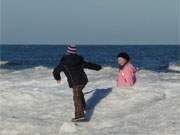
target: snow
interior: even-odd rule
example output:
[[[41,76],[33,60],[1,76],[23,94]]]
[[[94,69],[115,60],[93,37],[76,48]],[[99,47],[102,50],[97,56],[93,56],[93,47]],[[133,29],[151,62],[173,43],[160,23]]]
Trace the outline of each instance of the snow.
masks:
[[[74,124],[75,123],[69,123],[65,122],[65,124],[64,122],[60,129],[60,133],[64,132],[68,132],[71,133],[76,132],[77,129],[76,128]]]
[[[159,73],[147,70],[140,70],[137,74],[138,81],[134,87],[130,88],[117,88],[115,84],[117,69],[109,67],[105,67],[99,72],[88,70],[86,72],[89,78],[89,83],[84,89],[85,97],[87,102],[88,110],[86,113],[87,122],[84,122],[75,124],[71,122],[71,118],[74,117],[74,112],[72,94],[72,90],[68,88],[68,85],[65,77],[63,73],[61,74],[63,80],[61,84],[57,84],[52,75],[52,70],[45,67],[38,67],[16,71],[0,70],[0,134],[3,135],[78,135],[110,135],[108,134],[118,135],[180,135],[180,73],[176,72]]]

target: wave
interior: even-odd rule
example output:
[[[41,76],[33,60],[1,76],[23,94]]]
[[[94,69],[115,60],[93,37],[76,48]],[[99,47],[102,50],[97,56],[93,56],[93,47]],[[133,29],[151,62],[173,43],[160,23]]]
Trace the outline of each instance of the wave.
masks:
[[[8,66],[8,67],[22,65],[27,65],[32,63],[29,61],[22,61],[16,60],[18,61],[1,61],[0,64],[1,67]]]
[[[176,64],[178,63],[174,64],[170,64],[168,68],[169,70],[174,71],[180,71],[180,64]]]
[[[0,61],[0,65],[4,65],[8,63],[8,61]]]
[[[7,65],[11,66],[18,65],[30,65],[34,63],[34,60],[15,60],[13,61],[5,61],[3,65]]]

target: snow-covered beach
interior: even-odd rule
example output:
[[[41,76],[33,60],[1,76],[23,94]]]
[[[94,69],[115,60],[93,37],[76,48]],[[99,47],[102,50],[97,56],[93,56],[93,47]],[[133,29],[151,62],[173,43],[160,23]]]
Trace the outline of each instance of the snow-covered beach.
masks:
[[[176,72],[156,72],[148,70],[140,70],[137,74],[138,81],[133,88],[117,88],[115,83],[117,70],[116,68],[109,67],[105,67],[99,72],[87,70],[86,71],[89,77],[89,82],[84,90],[88,108],[90,109],[86,111],[87,122],[75,124],[71,122],[74,110],[72,96],[72,90],[68,88],[65,76],[62,72],[63,81],[61,85],[56,83],[52,75],[52,69],[40,66],[38,67],[14,71],[10,71],[2,69],[0,73],[0,134],[4,135],[78,135],[82,134],[91,135],[141,135],[180,135],[180,73]],[[173,69],[179,69],[179,66],[173,65]]]

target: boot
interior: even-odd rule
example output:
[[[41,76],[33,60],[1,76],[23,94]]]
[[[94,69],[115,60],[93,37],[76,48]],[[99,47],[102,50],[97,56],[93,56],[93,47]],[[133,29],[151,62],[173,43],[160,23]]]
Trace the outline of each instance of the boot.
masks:
[[[72,118],[72,122],[78,122],[85,121],[85,117],[83,116],[79,117]]]

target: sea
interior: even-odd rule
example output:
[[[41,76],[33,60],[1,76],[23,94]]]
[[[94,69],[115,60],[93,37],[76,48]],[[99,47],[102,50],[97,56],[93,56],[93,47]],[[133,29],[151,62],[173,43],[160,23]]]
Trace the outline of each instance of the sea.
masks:
[[[173,64],[180,64],[180,45],[92,45],[94,46],[88,45],[77,45],[78,54],[84,57],[85,60],[99,64],[103,66],[118,67],[116,57],[118,53],[122,52],[126,52],[131,56],[131,61],[134,65],[140,69],[146,69],[155,71],[159,72],[163,71],[164,72],[168,71],[169,66]],[[0,68],[2,69],[15,70],[19,70],[23,69],[36,67],[41,66],[51,68],[55,67],[59,62],[61,58],[66,53],[67,45],[0,45],[0,58],[1,64]]]

